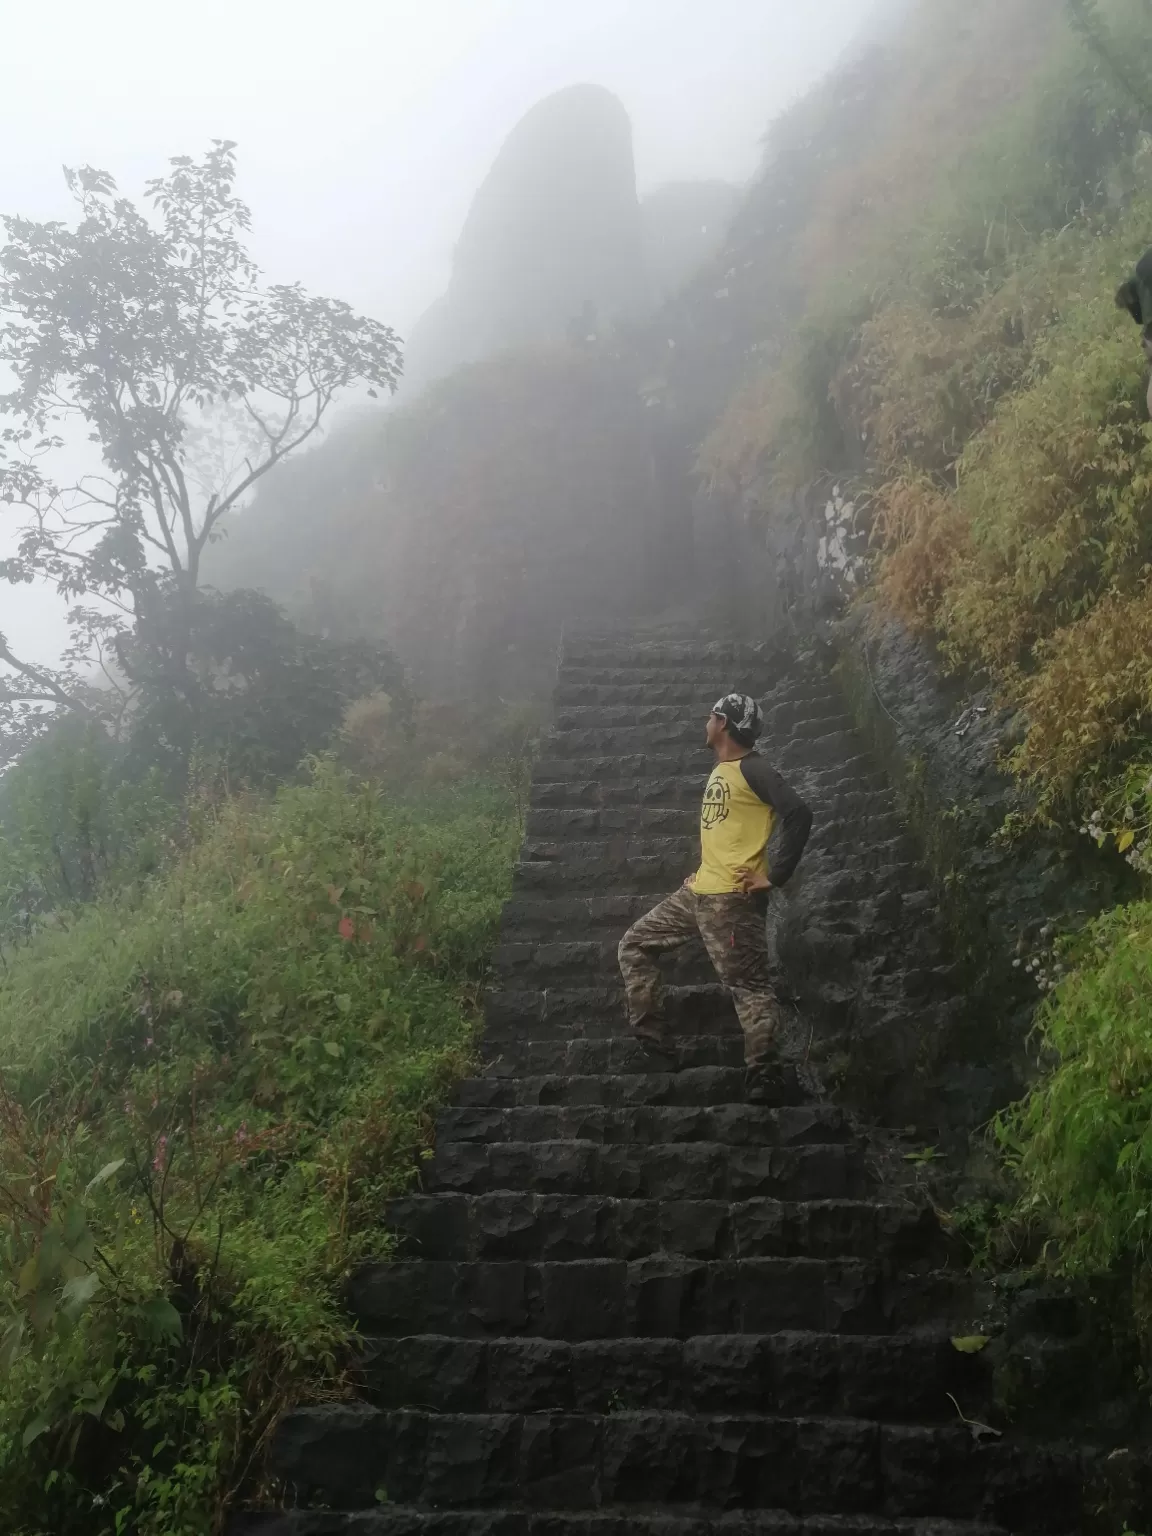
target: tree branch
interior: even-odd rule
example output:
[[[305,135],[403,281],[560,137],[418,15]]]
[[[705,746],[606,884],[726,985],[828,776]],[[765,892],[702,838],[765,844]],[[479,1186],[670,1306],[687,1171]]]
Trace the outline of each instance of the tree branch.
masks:
[[[53,702],[86,715],[91,713],[88,706],[61,687],[51,675],[33,664],[24,662],[13,653],[4,636],[0,634],[0,660],[41,689],[40,693],[33,695],[17,694],[12,698]]]

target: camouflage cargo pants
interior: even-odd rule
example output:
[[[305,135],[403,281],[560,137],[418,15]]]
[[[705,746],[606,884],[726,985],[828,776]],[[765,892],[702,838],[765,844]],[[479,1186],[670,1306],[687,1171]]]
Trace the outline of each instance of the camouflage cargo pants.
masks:
[[[747,1064],[758,1064],[771,1054],[772,1044],[780,1019],[780,1010],[770,979],[764,903],[744,894],[698,895],[686,884],[650,911],[628,930],[619,946],[619,961],[624,983],[630,1021],[634,1027],[659,1018],[661,980],[655,957],[699,938],[703,942],[723,986],[731,993],[743,1031]]]

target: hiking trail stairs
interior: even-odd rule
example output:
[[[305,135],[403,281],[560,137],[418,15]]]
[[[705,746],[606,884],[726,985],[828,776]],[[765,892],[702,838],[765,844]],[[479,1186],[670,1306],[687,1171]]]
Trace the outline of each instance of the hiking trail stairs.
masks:
[[[765,701],[765,750],[814,807],[816,826],[803,866],[832,957],[903,943],[904,965],[865,959],[851,984],[858,1023],[875,992],[885,1017],[899,1004],[891,977],[917,976],[911,1008],[949,1007],[947,966],[922,957],[937,945],[926,884],[885,785],[854,735],[836,691],[814,667],[774,675],[766,650],[719,642],[657,643],[605,637],[569,642],[559,673],[554,724],[535,772],[526,841],[503,920],[478,1076],[464,1082],[440,1125],[420,1191],[395,1204],[400,1256],[354,1275],[348,1301],[365,1338],[361,1400],[301,1408],[283,1422],[271,1461],[294,1508],[235,1517],[233,1530],[270,1536],[990,1536],[1078,1531],[1092,1452],[972,1433],[989,1408],[983,1362],[951,1347],[971,1296],[964,1272],[950,1268],[936,1217],[907,1181],[888,1179],[876,1135],[835,1102],[775,1110],[746,1104],[738,1022],[700,952],[683,957],[669,978],[680,1071],[656,1063],[627,1036],[614,951],[624,928],[692,869],[704,774],[703,718],[716,695],[737,687]],[[893,910],[873,910],[878,889]]]

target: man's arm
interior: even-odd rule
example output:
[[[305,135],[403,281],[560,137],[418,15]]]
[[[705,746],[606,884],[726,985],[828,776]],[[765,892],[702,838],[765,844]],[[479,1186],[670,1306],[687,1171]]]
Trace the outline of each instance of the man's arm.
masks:
[[[812,826],[812,814],[809,808],[761,756],[753,755],[739,760],[745,781],[755,794],[774,810],[779,820],[779,843],[770,871],[770,880],[773,887],[783,886],[792,876],[804,850]]]

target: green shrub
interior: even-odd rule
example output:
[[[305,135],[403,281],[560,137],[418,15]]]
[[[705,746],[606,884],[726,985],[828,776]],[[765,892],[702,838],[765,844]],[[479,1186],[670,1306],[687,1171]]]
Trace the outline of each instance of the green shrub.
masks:
[[[8,1319],[0,1344],[0,1500],[9,1530],[30,1536],[139,1532],[160,1536],[203,1536],[219,1527],[279,1411],[300,1395],[338,1391],[348,1332],[337,1298],[350,1265],[388,1250],[384,1203],[410,1179],[436,1107],[469,1060],[478,992],[520,830],[507,793],[477,784],[402,803],[324,763],[270,802],[238,798],[215,810],[210,828],[160,879],[96,902],[65,928],[48,929],[15,955],[0,979],[0,1240],[3,1256],[0,1297]]]
[[[70,717],[29,748],[0,780],[0,947],[30,934],[39,916],[90,900],[107,884],[153,872],[170,851],[175,809],[155,770],[127,780],[117,745],[100,724]]]
[[[1023,1102],[1001,1117],[997,1133],[1022,1186],[1024,1209],[1049,1221],[1058,1243],[1049,1256],[1064,1273],[1093,1272],[1146,1265],[1152,1242],[1152,903],[1143,902],[1111,911],[1097,920],[1079,941],[1072,968],[1042,1006],[1038,1021],[1039,1042],[1050,1066]]]
[[[1039,346],[1035,380],[1003,401],[989,427],[969,444],[959,464],[960,505],[971,531],[972,551],[944,598],[940,626],[947,648],[957,659],[982,665],[1003,676],[1027,661],[1036,642],[1081,616],[1109,590],[1137,582],[1152,551],[1148,512],[1152,501],[1152,447],[1146,422],[1144,366],[1130,322],[1117,315],[1107,284],[1106,265],[1094,263],[1085,276],[1085,297],[1069,306]],[[1125,271],[1132,235],[1129,227],[1105,246],[1114,257],[1111,270]]]
[[[1076,271],[1075,247],[1115,219],[1128,196],[1148,183],[1141,107],[1071,32],[1055,8],[1015,3],[968,21],[964,43],[933,6],[918,7],[910,18],[904,47],[918,47],[891,91],[900,115],[824,183],[817,175],[812,206],[793,241],[807,311],[786,335],[773,335],[773,368],[735,394],[701,452],[700,471],[713,484],[749,489],[766,476],[787,488],[820,472],[845,470],[844,417],[870,433],[867,445],[885,475],[897,473],[907,455],[915,469],[947,474],[968,437],[987,421],[995,401],[1021,381],[1034,343],[1047,324],[1052,288],[1063,292]],[[1145,27],[1137,0],[1110,0],[1107,10],[1114,26]],[[989,62],[986,39],[1003,24],[1005,57]],[[989,72],[1007,67],[1007,76],[993,89]]]

